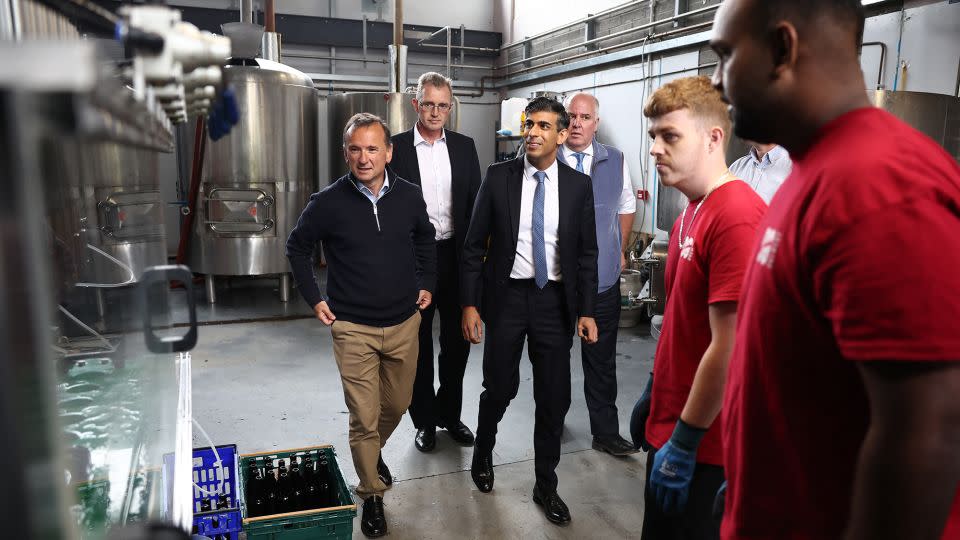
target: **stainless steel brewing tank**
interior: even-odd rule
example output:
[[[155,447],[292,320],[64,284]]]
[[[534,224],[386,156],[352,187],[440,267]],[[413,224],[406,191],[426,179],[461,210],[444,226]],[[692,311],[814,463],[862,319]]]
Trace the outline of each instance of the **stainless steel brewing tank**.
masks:
[[[48,187],[48,226],[54,242],[51,246],[61,299],[75,286],[97,290],[127,285],[136,282],[147,267],[166,264],[166,254],[163,205],[159,189],[158,152],[116,143],[69,139],[60,139],[44,146],[44,177],[51,179]]]
[[[257,275],[286,273],[289,269],[285,254],[285,242],[312,193],[317,190],[317,157],[318,141],[316,92],[311,79],[301,72],[282,64],[262,59],[244,60],[245,65],[228,65],[224,70],[225,83],[234,87],[241,114],[240,121],[228,135],[216,142],[208,140],[203,164],[202,185],[198,195],[189,262],[194,271],[210,275]]]
[[[878,90],[871,92],[870,98],[875,105],[886,110],[933,139],[960,163],[960,98],[949,95],[919,92]]]
[[[81,170],[81,202],[85,225],[82,237],[86,246],[88,263],[81,274],[82,281],[110,286],[137,280],[147,267],[166,264],[167,259],[164,224],[164,204],[160,196],[159,152],[113,143],[84,142],[79,145]]]
[[[393,134],[412,129],[419,116],[410,102],[416,97],[413,93],[356,92],[327,96],[329,140],[330,155],[329,159],[330,165],[329,178],[321,179],[321,183],[326,184],[346,174],[348,169],[343,156],[342,133],[347,122],[354,114],[365,112],[377,115],[385,121]],[[459,131],[459,100],[454,97],[454,106],[444,127],[455,131]]]

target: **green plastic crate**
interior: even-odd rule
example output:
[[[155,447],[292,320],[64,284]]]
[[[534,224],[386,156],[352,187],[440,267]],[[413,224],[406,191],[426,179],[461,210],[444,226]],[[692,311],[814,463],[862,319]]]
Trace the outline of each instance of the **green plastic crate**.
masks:
[[[334,448],[329,445],[240,455],[240,486],[239,494],[243,519],[243,527],[248,540],[302,540],[325,539],[348,540],[352,538],[354,518],[357,514],[357,508],[341,473]],[[311,455],[316,458],[322,454],[333,467],[340,505],[335,507],[248,518],[245,498],[248,468],[251,461],[259,462],[268,459],[285,459],[297,455],[302,456]]]

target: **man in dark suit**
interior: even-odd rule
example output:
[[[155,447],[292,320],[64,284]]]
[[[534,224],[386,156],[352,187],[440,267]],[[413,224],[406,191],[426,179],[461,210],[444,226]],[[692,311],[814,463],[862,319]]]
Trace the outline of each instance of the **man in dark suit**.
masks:
[[[451,80],[437,72],[427,72],[420,77],[412,104],[419,117],[415,127],[393,137],[393,158],[389,166],[398,176],[421,186],[429,217],[436,231],[438,282],[433,304],[423,311],[419,334],[419,354],[410,415],[416,429],[415,447],[422,452],[430,452],[436,445],[436,427],[444,428],[455,441],[468,445],[474,443],[474,435],[460,419],[463,391],[463,380],[469,353],[469,343],[464,339],[460,330],[461,312],[459,301],[459,255],[465,239],[471,213],[481,180],[478,156],[474,142],[471,138],[443,128],[454,105]],[[440,386],[434,391],[433,317],[435,310],[440,311],[440,350],[437,362]]]
[[[574,327],[587,346],[597,341],[597,328],[593,315],[598,285],[596,233],[591,179],[557,160],[557,148],[566,139],[569,118],[562,104],[547,98],[533,99],[525,110],[525,156],[490,166],[477,198],[462,254],[461,278],[462,328],[464,337],[476,344],[481,342],[483,322],[487,329],[483,363],[484,378],[471,476],[482,493],[492,491],[494,478],[492,460],[498,424],[519,387],[519,364],[525,337],[533,370],[536,413],[534,436],[536,481],[532,497],[552,523],[565,524],[570,521],[569,510],[557,493],[556,467],[559,462],[563,422],[570,405],[570,352]]]

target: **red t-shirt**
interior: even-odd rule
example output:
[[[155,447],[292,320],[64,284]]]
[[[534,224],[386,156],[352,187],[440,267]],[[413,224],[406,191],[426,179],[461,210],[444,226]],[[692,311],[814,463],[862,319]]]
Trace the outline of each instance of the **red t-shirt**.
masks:
[[[869,404],[856,363],[866,361],[960,361],[960,166],[937,144],[881,109],[863,108],[840,116],[822,129],[815,144],[802,156],[794,156],[793,172],[774,197],[759,230],[740,300],[735,348],[730,367],[723,413],[725,470],[729,485],[721,537],[728,539],[810,539],[839,538],[848,522],[856,465],[869,420]],[[960,496],[954,502],[944,538],[960,539]]]
[[[695,210],[702,199],[691,201],[685,214],[679,217],[670,234],[665,275],[666,295],[666,308],[655,358],[651,410],[646,428],[646,439],[658,449],[669,439],[687,401],[698,366],[711,340],[708,310],[709,304],[737,300],[758,225],[766,209],[765,202],[742,180],[734,180],[721,185],[708,195],[694,217]],[[722,465],[722,456],[720,422],[714,422],[701,443],[697,453],[697,462],[715,465]],[[683,233],[684,249],[680,249],[678,242],[680,221],[685,218]]]

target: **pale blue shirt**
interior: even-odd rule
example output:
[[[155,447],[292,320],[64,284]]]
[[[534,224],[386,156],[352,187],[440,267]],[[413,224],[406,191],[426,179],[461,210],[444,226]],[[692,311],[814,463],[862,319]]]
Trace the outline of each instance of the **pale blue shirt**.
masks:
[[[792,167],[792,162],[787,151],[780,146],[775,146],[761,158],[758,160],[756,150],[751,147],[749,153],[735,161],[729,168],[732,174],[749,184],[764,201],[769,204],[775,193],[783,182],[790,174]]]
[[[384,182],[381,188],[379,196],[376,195],[362,183],[351,175],[351,179],[360,192],[363,194],[374,204],[388,192],[390,187],[389,175],[385,170],[384,175]]]

